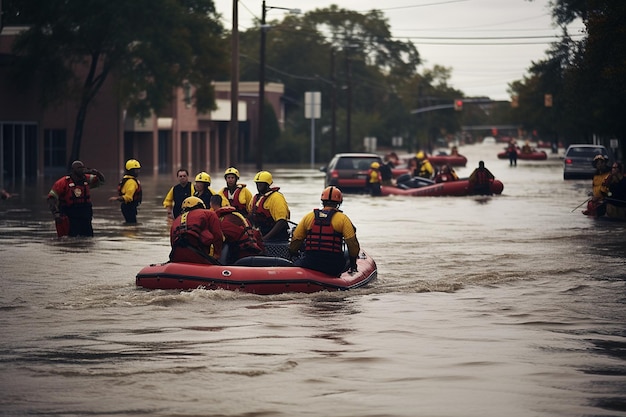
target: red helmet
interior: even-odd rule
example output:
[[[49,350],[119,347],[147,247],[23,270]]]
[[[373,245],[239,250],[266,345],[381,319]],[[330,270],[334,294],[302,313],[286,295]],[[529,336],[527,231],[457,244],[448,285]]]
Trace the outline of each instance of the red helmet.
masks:
[[[322,191],[321,198],[322,202],[330,201],[331,202],[342,203],[343,199],[343,196],[341,191],[337,187],[333,186],[329,186]]]

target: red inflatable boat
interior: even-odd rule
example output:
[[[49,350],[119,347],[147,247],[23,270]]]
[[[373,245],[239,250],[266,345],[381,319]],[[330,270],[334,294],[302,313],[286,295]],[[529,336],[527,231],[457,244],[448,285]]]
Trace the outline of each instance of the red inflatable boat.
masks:
[[[466,166],[467,160],[466,156],[458,155],[431,155],[427,158],[431,163],[433,165],[445,165],[447,164],[453,167],[462,167]]]
[[[518,150],[517,159],[524,160],[547,160],[547,153],[544,151],[540,151],[536,150],[529,152],[524,153]],[[508,151],[504,151],[497,154],[498,159],[508,159]]]
[[[262,256],[243,258],[233,265],[224,265],[181,263],[163,263],[146,266],[136,276],[136,286],[151,289],[193,290],[198,288],[231,290],[264,295],[293,292],[310,293],[321,291],[340,291],[358,288],[367,284],[377,277],[377,266],[373,259],[363,251],[357,259],[357,273],[344,272],[340,277],[333,277],[317,271],[296,266],[290,261],[283,258]]]
[[[417,196],[466,196],[472,194],[470,188],[468,179],[438,183],[417,188],[402,188],[395,186],[381,186],[382,196],[394,195]],[[490,190],[494,194],[501,194],[503,190],[503,183],[496,179],[491,184]]]

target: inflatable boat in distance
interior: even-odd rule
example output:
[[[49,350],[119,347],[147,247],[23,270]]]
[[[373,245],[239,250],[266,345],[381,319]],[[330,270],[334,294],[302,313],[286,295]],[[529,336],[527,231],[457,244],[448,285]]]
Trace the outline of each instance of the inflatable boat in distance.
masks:
[[[417,187],[381,186],[381,192],[383,196],[396,195],[423,197],[456,196],[463,196],[474,195],[472,188],[467,178],[459,180],[439,183],[432,183],[428,185],[421,185]],[[496,179],[490,183],[490,190],[492,194],[498,195],[502,193],[504,187],[501,181]]]

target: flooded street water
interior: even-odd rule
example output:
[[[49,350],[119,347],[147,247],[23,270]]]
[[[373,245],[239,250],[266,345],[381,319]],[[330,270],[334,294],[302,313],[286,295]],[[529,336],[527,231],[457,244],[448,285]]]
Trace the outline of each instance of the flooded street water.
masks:
[[[135,288],[135,274],[146,264],[166,261],[169,251],[168,227],[161,201],[175,178],[141,178],[145,195],[136,226],[125,226],[118,205],[106,202],[115,192],[118,179],[109,177],[106,186],[93,191],[95,238],[58,240],[44,198],[53,180],[0,204],[0,332],[0,416],[460,416],[464,417],[595,416],[626,416],[626,224],[588,219],[574,208],[585,200],[592,181],[562,181],[562,162],[552,155],[548,161],[519,161],[516,168],[495,157],[503,145],[473,145],[459,148],[469,165],[456,170],[461,177],[468,176],[481,158],[505,187],[502,195],[484,199],[473,197],[372,197],[347,194],[341,209],[354,221],[361,246],[377,261],[379,278],[364,288],[348,292],[262,296],[222,291],[148,291]],[[286,196],[295,222],[318,205],[324,178],[317,171],[273,169],[274,182]],[[212,173],[214,190],[224,185],[220,173]],[[242,173],[242,181],[254,188],[251,172]]]

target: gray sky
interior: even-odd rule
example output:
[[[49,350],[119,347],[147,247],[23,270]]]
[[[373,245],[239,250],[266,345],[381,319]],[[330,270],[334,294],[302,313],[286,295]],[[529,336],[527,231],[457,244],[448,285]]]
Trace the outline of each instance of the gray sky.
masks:
[[[452,68],[452,74],[449,84],[469,96],[486,96],[498,100],[508,100],[507,86],[510,82],[522,79],[532,63],[546,57],[545,52],[560,30],[553,26],[548,6],[549,0],[461,0],[338,0],[334,1],[316,0],[266,0],[266,6],[298,8],[305,12],[335,4],[342,8],[362,12],[374,9],[380,9],[389,21],[393,37],[402,40],[410,40],[415,43],[424,63],[420,70],[438,65]],[[253,26],[252,21],[261,17],[262,0],[239,0],[239,27],[242,31]],[[222,14],[224,26],[232,27],[232,0],[214,0],[218,12]],[[283,10],[273,9],[267,11],[267,19],[281,19],[287,12]],[[578,39],[583,26],[579,23],[571,26],[568,31]]]

